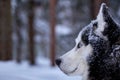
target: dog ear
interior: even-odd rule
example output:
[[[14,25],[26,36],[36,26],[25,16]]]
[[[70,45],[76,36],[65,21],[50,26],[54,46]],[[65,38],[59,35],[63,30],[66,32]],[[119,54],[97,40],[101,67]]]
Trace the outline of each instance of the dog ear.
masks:
[[[111,25],[112,24],[116,24],[112,17],[111,16],[109,12],[108,8],[105,3],[102,3],[98,14],[97,17],[97,21],[100,22],[106,22],[108,26],[110,24]]]

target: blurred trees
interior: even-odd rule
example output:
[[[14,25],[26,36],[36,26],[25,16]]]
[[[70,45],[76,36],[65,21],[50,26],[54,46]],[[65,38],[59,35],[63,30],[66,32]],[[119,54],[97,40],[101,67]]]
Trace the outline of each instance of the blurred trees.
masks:
[[[22,3],[21,0],[16,0],[16,6],[14,15],[15,17],[14,18],[15,24],[14,22],[15,26],[16,33],[18,37],[18,42],[16,50],[17,51],[16,54],[16,60],[19,64],[21,61],[22,53],[21,49],[22,51],[21,46],[22,48],[22,39],[21,30],[22,24],[19,14],[20,16],[21,11],[20,13],[21,9],[20,11]]]
[[[50,21],[51,33],[50,38],[51,36],[50,40],[51,38],[50,43],[50,55],[51,61],[51,65],[54,66],[55,65],[54,61],[55,63],[55,43],[56,45],[55,33],[56,19],[56,14],[55,16],[56,12],[56,0],[50,0]]]
[[[12,36],[11,38],[12,34],[12,30],[11,19],[12,21],[11,16],[11,1],[9,0],[0,0],[0,59],[3,60],[11,60],[12,58]]]
[[[33,24],[34,20],[34,7],[35,3],[34,5],[34,0],[30,0],[29,3],[29,12],[28,19],[29,29],[28,27],[29,31],[28,29],[29,37],[29,53],[28,57],[29,55],[29,60],[31,65],[35,65],[35,57],[34,44],[34,33],[35,35],[34,30],[34,22]]]
[[[29,13],[28,9],[28,5],[29,3],[25,0],[26,1],[18,0],[11,0],[12,6],[11,4],[12,8],[12,14],[13,20],[12,22],[13,26],[13,30],[12,34],[14,35],[12,35],[13,41],[13,58],[16,59],[16,60],[19,64],[23,59],[27,59],[28,57],[27,58],[28,50],[28,46],[27,48],[28,44],[27,46],[28,42],[28,31],[27,33],[28,29],[28,13]]]
[[[19,63],[23,60],[28,60],[31,65],[37,64],[36,63],[35,59],[36,61],[37,56],[42,56],[50,58],[51,64],[53,66],[55,65],[54,62],[56,56],[64,54],[66,52],[72,48],[75,44],[74,40],[81,29],[89,23],[91,19],[95,19],[97,14],[98,14],[99,8],[101,3],[104,2],[111,6],[112,6],[111,11],[113,11],[120,16],[120,8],[118,9],[119,4],[119,0],[113,1],[115,0],[109,0],[111,1],[105,0],[55,0],[0,0],[0,60],[8,60],[12,59],[12,57]],[[11,18],[11,14],[12,12],[12,16]],[[113,4],[115,5],[110,5]]]

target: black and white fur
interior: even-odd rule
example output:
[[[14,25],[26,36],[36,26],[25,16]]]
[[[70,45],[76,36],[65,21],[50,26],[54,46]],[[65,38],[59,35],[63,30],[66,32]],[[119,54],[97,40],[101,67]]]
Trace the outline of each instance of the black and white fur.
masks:
[[[97,35],[101,36],[100,37],[108,39],[108,42],[109,40],[111,45],[117,43],[115,42],[120,42],[120,25],[116,22],[115,21],[111,16],[109,12],[108,7],[103,3],[101,7],[98,15],[96,20],[98,24],[96,31],[95,31]]]
[[[76,41],[76,44],[74,48],[56,60],[56,63],[63,72],[68,75],[78,75],[83,76],[83,80],[120,80],[120,46],[119,44],[120,32],[118,24],[112,19],[105,4],[103,3],[101,6],[99,13],[96,20],[92,21],[89,25],[82,29],[79,34],[75,41]]]

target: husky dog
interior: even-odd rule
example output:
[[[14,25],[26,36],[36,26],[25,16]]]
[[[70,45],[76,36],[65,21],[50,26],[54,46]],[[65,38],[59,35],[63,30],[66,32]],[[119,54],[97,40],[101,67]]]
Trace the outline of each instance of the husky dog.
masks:
[[[87,26],[81,30],[78,36],[75,40],[76,44],[74,48],[62,56],[60,58],[56,59],[56,63],[58,66],[65,74],[70,75],[79,75],[83,77],[83,80],[120,80],[120,48],[119,44],[120,32],[118,24],[112,19],[105,4],[106,3],[103,3],[98,14],[97,19],[93,21]]]

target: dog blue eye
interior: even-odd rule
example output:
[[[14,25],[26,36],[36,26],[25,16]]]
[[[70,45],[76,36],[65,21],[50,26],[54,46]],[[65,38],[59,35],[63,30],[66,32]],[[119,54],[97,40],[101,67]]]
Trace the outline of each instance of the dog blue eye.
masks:
[[[79,48],[83,45],[81,43],[78,43],[77,48]]]

